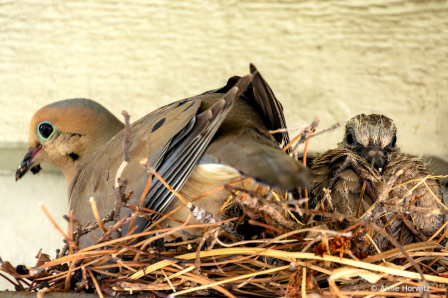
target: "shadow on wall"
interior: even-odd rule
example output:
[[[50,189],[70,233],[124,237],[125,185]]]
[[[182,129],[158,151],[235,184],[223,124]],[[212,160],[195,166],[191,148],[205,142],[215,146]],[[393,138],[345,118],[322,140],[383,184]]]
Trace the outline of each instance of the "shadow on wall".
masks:
[[[447,176],[448,174],[448,163],[436,157],[431,157],[431,162],[430,169],[433,170],[435,175],[443,175]],[[448,177],[444,177],[446,178],[439,179],[442,185],[443,189],[444,202],[447,206],[448,200],[448,188],[446,187],[448,183]]]

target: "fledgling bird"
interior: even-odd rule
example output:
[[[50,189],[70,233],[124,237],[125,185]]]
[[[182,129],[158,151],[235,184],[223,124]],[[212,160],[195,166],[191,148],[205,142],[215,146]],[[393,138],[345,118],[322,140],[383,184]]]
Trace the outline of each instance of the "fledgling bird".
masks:
[[[392,189],[386,198],[386,202],[395,198],[404,199],[401,204],[408,205],[415,199],[414,206],[432,208],[443,208],[433,194],[443,203],[440,185],[436,179],[426,179],[427,188],[424,183],[418,184],[419,180],[400,185],[410,180],[423,179],[432,173],[423,159],[410,154],[401,152],[397,145],[397,129],[392,119],[382,115],[376,114],[367,115],[361,114],[352,118],[346,123],[344,139],[337,147],[315,157],[311,167],[313,199],[311,205],[314,206],[324,198],[326,189],[331,190],[330,196],[334,210],[342,214],[357,216],[362,216],[380,195],[386,183],[390,177],[400,170],[404,171],[395,183],[396,188]],[[410,213],[409,222],[428,235],[431,235],[441,227],[445,220],[445,216],[441,215]],[[406,225],[401,236],[403,222],[400,216],[396,216],[387,229],[392,235],[404,245],[412,242],[417,238]],[[383,236],[380,235],[374,240],[381,250],[386,249],[389,243]],[[376,225],[383,226],[386,220],[394,216],[394,212],[387,212],[385,217],[376,220]],[[366,189],[358,211],[358,205],[364,181],[366,181]],[[373,215],[375,219],[384,214],[384,210],[374,208],[377,212]],[[349,157],[355,162],[349,162]]]
[[[309,184],[309,173],[302,165],[280,149],[280,145],[289,142],[287,133],[272,136],[268,130],[286,128],[282,108],[269,87],[253,65],[251,65],[251,75],[241,78],[231,77],[225,87],[175,102],[154,111],[131,124],[130,161],[121,176],[128,180],[127,189],[135,192],[128,203],[137,205],[148,180],[148,175],[139,163],[142,158],[148,158],[150,164],[171,186],[188,200],[216,187],[233,182],[243,176],[253,177],[257,182],[288,190]],[[83,99],[74,99],[52,103],[36,112],[31,121],[29,135],[29,149],[16,174],[17,180],[30,169],[37,172],[41,163],[47,162],[60,167],[67,180],[69,207],[73,212],[74,217],[82,223],[95,222],[89,202],[90,197],[95,197],[101,218],[107,215],[115,206],[116,198],[113,191],[114,179],[123,157],[123,124],[106,109],[94,101]],[[169,212],[180,204],[171,192],[155,177],[142,206],[160,212]],[[223,191],[209,195],[194,204],[215,214],[230,192]],[[184,208],[172,216],[185,220],[189,213],[188,208]],[[95,240],[83,236],[79,247],[84,247],[94,244]],[[143,230],[146,224],[143,218],[138,218],[136,234]],[[97,230],[92,236],[98,237],[102,234]],[[130,212],[123,209],[122,216]],[[180,225],[170,222],[172,226]]]

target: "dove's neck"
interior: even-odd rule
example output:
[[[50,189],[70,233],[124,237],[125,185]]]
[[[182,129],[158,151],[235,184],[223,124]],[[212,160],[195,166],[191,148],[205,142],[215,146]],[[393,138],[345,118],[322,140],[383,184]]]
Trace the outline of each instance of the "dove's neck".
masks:
[[[120,138],[120,131],[119,127],[115,130],[109,130],[105,132],[94,135],[89,138],[86,136],[84,139],[81,137],[78,144],[79,150],[73,154],[77,154],[69,161],[60,166],[59,166],[66,178],[67,184],[68,197],[70,197],[71,192],[75,185],[80,174],[83,170],[86,164],[93,162],[95,157],[102,147],[106,145],[110,141],[117,135],[117,138]],[[105,152],[103,149],[102,154],[107,154],[107,149]]]

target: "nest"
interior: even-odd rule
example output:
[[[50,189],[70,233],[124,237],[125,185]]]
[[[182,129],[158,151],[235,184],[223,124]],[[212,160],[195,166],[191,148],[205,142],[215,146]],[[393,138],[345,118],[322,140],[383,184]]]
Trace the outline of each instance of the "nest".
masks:
[[[445,240],[444,225],[425,241],[402,246],[389,236],[384,227],[378,227],[372,222],[324,210],[322,205],[313,210],[307,209],[307,199],[293,199],[291,194],[260,187],[255,192],[229,185],[224,187],[232,193],[222,209],[228,208],[229,201],[237,202],[243,216],[224,220],[220,217],[194,206],[194,199],[182,207],[191,209],[193,215],[200,224],[190,224],[188,219],[177,227],[161,228],[159,223],[173,214],[176,210],[163,214],[135,205],[126,205],[125,182],[117,173],[117,208],[105,218],[99,219],[94,200],[90,201],[98,222],[84,227],[70,215],[66,217],[70,227],[68,235],[57,225],[42,205],[42,209],[64,238],[66,244],[55,259],[39,251],[36,264],[31,268],[20,265],[14,268],[9,262],[0,259],[0,270],[14,277],[15,281],[0,273],[20,291],[96,293],[100,296],[136,294],[146,297],[202,296],[223,297],[339,297],[352,296],[371,297],[378,296],[401,297],[425,296],[442,297],[446,291],[444,284],[448,282],[448,268],[443,261],[448,257],[448,251],[438,243]],[[136,217],[144,217],[150,220],[150,227],[140,234],[121,236],[121,227],[128,222],[132,227]],[[369,255],[369,249],[376,234],[381,234],[394,244],[395,248]],[[77,248],[80,237],[88,237],[88,232],[98,227],[105,232],[95,245],[82,249]],[[328,230],[329,223],[346,220],[353,224],[343,231]],[[306,165],[306,149],[312,129],[312,125],[299,141],[305,144],[304,161]],[[120,219],[119,212],[124,206],[135,211],[130,215]],[[203,229],[200,238],[189,233],[191,228]],[[224,188],[220,187],[201,196],[197,199]],[[107,229],[103,226],[111,220],[114,224]],[[154,169],[150,169],[151,173],[163,181]],[[153,215],[159,215],[159,220],[151,220]],[[441,212],[446,214],[445,210],[432,210],[433,213]],[[178,193],[171,189],[179,199],[184,200]],[[411,212],[424,212],[415,208]],[[250,180],[246,177],[238,182]],[[184,235],[177,238],[176,233]]]

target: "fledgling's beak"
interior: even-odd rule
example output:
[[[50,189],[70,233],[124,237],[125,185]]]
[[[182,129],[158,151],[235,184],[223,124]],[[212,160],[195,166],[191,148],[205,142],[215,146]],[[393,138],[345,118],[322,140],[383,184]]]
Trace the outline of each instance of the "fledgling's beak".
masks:
[[[40,164],[34,167],[33,166],[33,158],[41,148],[39,147],[37,148],[33,148],[29,149],[24,158],[17,169],[15,177],[16,177],[16,181],[18,180],[28,172],[30,169],[32,173],[35,174],[41,170]]]
[[[381,150],[373,149],[368,152],[368,155],[371,160],[371,165],[378,169],[379,172],[382,173],[382,171],[386,162],[386,158]]]

